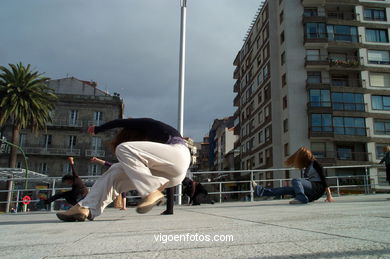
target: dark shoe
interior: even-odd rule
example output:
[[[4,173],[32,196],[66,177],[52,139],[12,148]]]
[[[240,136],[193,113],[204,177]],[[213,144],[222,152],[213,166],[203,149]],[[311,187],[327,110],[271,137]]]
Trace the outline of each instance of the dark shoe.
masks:
[[[57,216],[60,220],[68,222],[83,221],[88,218],[90,221],[90,210],[87,208],[81,207],[81,206],[77,204],[69,209],[69,210],[64,212],[60,212],[56,214]]]
[[[173,215],[174,214],[173,211],[170,211],[166,210],[159,215]]]
[[[299,200],[295,199],[292,200],[288,203],[294,205],[301,204],[307,204]]]

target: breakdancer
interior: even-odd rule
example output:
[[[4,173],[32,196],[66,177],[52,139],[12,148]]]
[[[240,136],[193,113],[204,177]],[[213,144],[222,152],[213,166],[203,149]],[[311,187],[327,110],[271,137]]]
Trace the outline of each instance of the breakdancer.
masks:
[[[325,192],[327,196],[325,201],[331,202],[334,201],[329,188],[326,182],[322,166],[320,164],[315,158],[311,151],[304,147],[302,147],[286,160],[285,164],[290,167],[298,168],[303,170],[303,178],[295,178],[291,180],[292,187],[284,187],[267,189],[253,181],[252,183],[256,196],[270,196],[293,195],[294,199],[290,201],[290,204],[305,204],[316,200],[323,196]]]
[[[116,136],[112,143],[117,158],[119,162],[112,165],[95,183],[86,197],[66,212],[57,213],[57,217],[64,221],[83,221],[87,218],[91,220],[102,213],[105,207],[122,192],[126,192],[132,190],[137,190],[142,199],[136,210],[139,213],[147,213],[158,203],[162,200],[164,196],[161,192],[166,188],[173,187],[181,183],[190,164],[190,153],[185,142],[179,132],[172,127],[162,122],[148,118],[122,119],[111,121],[100,126],[92,126],[88,128],[88,132],[93,135],[115,128],[123,128]]]
[[[52,196],[44,202],[47,204],[49,204],[54,201],[58,199],[64,198],[69,204],[74,205],[75,205],[87,195],[88,191],[88,189],[82,180],[77,173],[74,167],[74,161],[73,157],[68,157],[72,172],[72,175],[66,175],[62,177],[62,182],[72,187],[73,188],[69,191],[64,192],[60,192]]]

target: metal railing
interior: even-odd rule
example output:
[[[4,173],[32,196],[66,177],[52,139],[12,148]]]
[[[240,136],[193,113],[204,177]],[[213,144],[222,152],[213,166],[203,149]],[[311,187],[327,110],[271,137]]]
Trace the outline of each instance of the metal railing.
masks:
[[[105,157],[105,150],[95,149],[87,149],[85,153],[86,156],[89,157]]]
[[[51,120],[53,121],[47,123],[47,126],[67,127],[71,127],[80,128],[84,125],[83,124],[81,120],[73,120],[57,119]]]
[[[357,102],[353,103],[345,102],[340,102],[320,101],[314,101],[308,103],[308,108],[331,108],[332,110],[339,111],[346,111],[363,112],[367,111],[367,103],[361,103]]]
[[[56,148],[36,147],[23,147],[24,152],[27,154],[31,154],[38,155],[36,154],[43,155],[54,155],[54,156],[58,155],[71,156],[80,156],[80,149],[64,148],[60,147]]]
[[[218,197],[219,202],[225,201],[227,195],[240,195],[250,201],[254,201],[254,191],[251,182],[254,181],[269,186],[281,187],[289,184],[292,178],[275,179],[257,179],[264,173],[267,178],[269,173],[281,171],[297,171],[293,168],[280,168],[276,169],[245,170],[231,171],[191,172],[195,181],[200,182],[210,190],[209,194],[214,197]],[[340,175],[327,177],[327,179],[330,189],[338,195],[348,192],[357,192],[367,194],[371,194],[375,187],[375,184],[372,180],[379,176],[370,173],[370,168],[378,168],[378,165],[357,165],[355,166],[339,166],[323,167],[327,170],[339,169],[341,170],[345,169],[360,170],[359,174],[353,175]],[[9,203],[14,205],[14,212],[20,209],[23,195],[34,193],[45,193],[46,196],[52,195],[59,191],[69,190],[71,188],[59,188],[55,185],[62,179],[59,177],[42,177],[28,178],[29,182],[29,187],[25,188],[19,183],[23,183],[27,178],[14,178],[12,179],[0,177],[0,181],[13,181],[18,188],[12,188],[9,190],[0,190],[0,197],[2,193],[12,193],[12,199],[7,201],[0,200],[0,204]],[[43,203],[43,200],[38,198],[38,194],[32,196],[32,202],[29,206],[30,210],[37,209],[38,205]],[[91,186],[99,176],[82,176],[87,185]],[[32,188],[33,183],[40,185],[41,189]],[[51,203],[50,210],[54,209],[54,203]],[[129,198],[137,198],[140,196],[126,196]],[[238,180],[233,180],[237,177],[241,178]],[[43,185],[48,188],[42,188]]]
[[[370,128],[362,127],[348,127],[328,126],[313,126],[309,128],[311,135],[316,134],[328,134],[341,135],[360,136],[370,136]]]

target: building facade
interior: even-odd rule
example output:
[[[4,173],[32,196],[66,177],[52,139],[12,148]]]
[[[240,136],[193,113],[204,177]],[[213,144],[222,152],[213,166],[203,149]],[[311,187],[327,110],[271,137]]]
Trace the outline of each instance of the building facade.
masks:
[[[20,137],[20,145],[28,157],[29,169],[50,176],[61,176],[72,172],[68,162],[67,157],[72,156],[75,160],[75,167],[80,175],[99,175],[105,170],[100,166],[89,162],[90,158],[97,157],[109,161],[113,161],[115,157],[109,146],[109,142],[113,135],[112,132],[100,134],[96,136],[92,136],[87,133],[88,126],[93,125],[100,125],[108,121],[123,117],[123,103],[118,94],[111,95],[98,89],[95,82],[83,81],[72,77],[55,80],[51,80],[47,83],[55,92],[58,97],[58,100],[52,113],[52,122],[47,125],[47,130],[36,135],[32,133],[29,129],[22,130]],[[12,125],[8,125],[2,129],[2,136],[11,140]],[[0,156],[0,167],[8,167],[8,153],[2,153]],[[19,153],[17,163],[19,167],[24,167],[23,157]]]
[[[355,165],[377,163],[383,155],[382,148],[390,142],[390,96],[390,53],[389,33],[390,23],[390,1],[346,0],[280,0],[278,1],[265,1],[259,9],[244,42],[234,61],[236,67],[233,77],[237,80],[234,86],[236,113],[236,132],[241,135],[235,146],[241,149],[241,169],[268,168],[281,168],[286,157],[302,146],[308,146],[324,165]],[[370,169],[371,178],[378,188],[386,188],[383,169]],[[266,172],[261,178],[290,178],[290,172]],[[361,174],[366,172],[357,169],[332,171],[328,169],[328,174]]]

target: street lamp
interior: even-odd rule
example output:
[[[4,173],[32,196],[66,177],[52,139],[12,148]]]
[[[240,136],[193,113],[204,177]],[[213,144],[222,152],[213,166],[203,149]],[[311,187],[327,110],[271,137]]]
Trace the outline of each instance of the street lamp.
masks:
[[[184,100],[185,78],[185,60],[186,38],[186,16],[187,0],[180,0],[181,10],[181,14],[180,37],[180,43],[179,66],[179,89],[178,94],[179,92],[178,111],[178,130],[182,136],[184,136],[184,132],[183,128],[184,124]],[[178,204],[181,205],[182,201],[181,199],[182,193],[181,183],[178,187]]]

